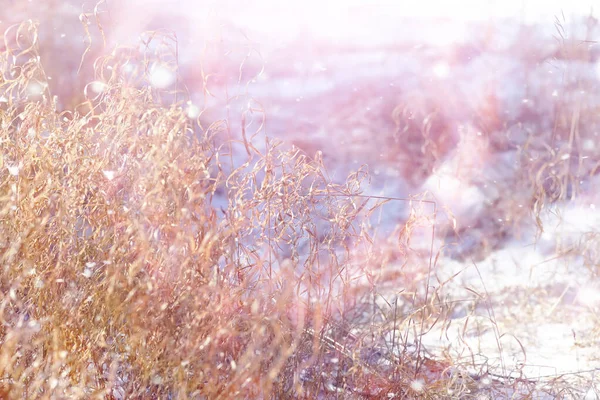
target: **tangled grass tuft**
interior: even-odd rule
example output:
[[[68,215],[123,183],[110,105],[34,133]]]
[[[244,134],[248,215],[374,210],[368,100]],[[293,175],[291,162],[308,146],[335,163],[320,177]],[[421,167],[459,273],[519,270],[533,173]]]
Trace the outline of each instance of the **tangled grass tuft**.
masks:
[[[383,206],[399,200],[370,198],[359,193],[367,172],[359,169],[342,185],[332,184],[320,160],[268,140],[261,151],[249,139],[229,140],[222,120],[207,124],[184,107],[185,93],[157,88],[152,73],[162,67],[162,75],[175,72],[168,36],[152,34],[142,49],[119,49],[95,62],[96,80],[85,87],[85,101],[68,111],[58,111],[39,55],[36,23],[26,22],[7,31],[5,49],[0,55],[0,198],[0,253],[3,271],[0,277],[0,378],[2,395],[13,398],[178,398],[401,397],[425,394],[431,377],[418,350],[409,350],[408,332],[426,328],[435,311],[428,304],[435,296],[418,289],[428,276],[415,267],[402,296],[409,300],[382,306],[377,290],[390,279],[391,261],[411,256],[410,229],[431,226],[431,220],[418,212],[430,204],[416,200],[402,203],[413,208],[412,224],[389,228],[402,246],[381,246],[374,222]]]

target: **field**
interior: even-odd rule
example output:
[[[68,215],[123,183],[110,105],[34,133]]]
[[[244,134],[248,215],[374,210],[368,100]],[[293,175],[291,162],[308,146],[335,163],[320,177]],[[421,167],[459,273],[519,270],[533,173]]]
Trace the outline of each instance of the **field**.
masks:
[[[600,184],[598,22],[593,16],[558,14],[532,22],[507,17],[483,21],[421,16],[387,17],[389,9],[349,5],[326,36],[314,27],[334,23],[336,8],[307,18],[300,9],[275,8],[274,14],[203,7],[163,9],[161,1],[87,4],[50,0],[41,4],[7,1],[0,16],[0,174],[0,398],[79,399],[253,399],[257,398],[416,399],[600,399],[598,340],[600,329]],[[296,17],[297,30],[284,30],[287,19]],[[279,35],[263,27],[274,18]],[[357,24],[369,12],[374,22]]]

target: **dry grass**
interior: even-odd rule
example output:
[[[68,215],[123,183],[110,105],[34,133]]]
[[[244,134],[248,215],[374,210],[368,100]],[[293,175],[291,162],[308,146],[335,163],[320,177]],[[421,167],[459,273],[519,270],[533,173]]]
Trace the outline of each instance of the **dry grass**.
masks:
[[[448,281],[434,281],[439,252],[434,246],[437,205],[423,196],[407,199],[366,196],[361,193],[370,178],[365,167],[349,175],[345,183],[334,183],[328,175],[320,152],[310,155],[269,138],[259,145],[261,128],[233,138],[227,121],[211,121],[201,113],[190,118],[187,91],[178,74],[178,38],[167,32],[146,33],[139,48],[121,48],[94,60],[84,53],[81,68],[93,67],[96,76],[86,85],[81,98],[57,99],[51,91],[37,35],[38,27],[31,21],[8,28],[0,58],[0,213],[0,395],[11,398],[455,398],[577,396],[560,376],[537,381],[491,374],[473,355],[464,359],[432,357],[421,343],[421,335],[438,325],[449,327],[456,304],[446,301],[444,291]],[[582,182],[598,173],[598,155],[586,150],[586,140],[593,139],[593,110],[565,96],[550,130],[541,123],[511,136],[513,127],[495,126],[506,134],[501,140],[484,129],[483,148],[516,148],[521,172],[499,186],[498,191],[513,190],[521,197],[501,196],[489,209],[489,215],[511,222],[505,230],[516,229],[533,216],[542,232],[541,217],[553,203],[576,196]],[[453,143],[445,123],[432,112],[415,117],[399,105],[391,115],[399,136],[410,133],[406,150],[419,160],[416,175],[427,176],[436,169]],[[569,251],[584,255],[586,267],[598,268],[597,237],[589,233]],[[152,75],[157,67],[177,77],[173,90],[157,89]],[[497,318],[485,292],[474,301],[470,317],[477,307],[485,309],[493,326]],[[242,115],[243,124],[251,113],[262,127],[265,112],[255,103]],[[401,208],[409,209],[407,221],[390,223],[387,216]],[[103,29],[92,12],[82,19],[85,28]],[[441,234],[459,238],[467,228],[448,226]],[[572,45],[559,28],[565,49]]]
[[[186,93],[153,89],[148,83],[153,65],[176,70],[172,36],[151,34],[142,49],[120,49],[96,61],[96,80],[85,87],[86,101],[62,113],[48,87],[42,59],[38,58],[37,25],[28,21],[7,31],[5,51],[0,55],[1,191],[0,233],[2,245],[0,367],[3,395],[13,398],[194,398],[385,397],[425,393],[425,388],[410,382],[430,381],[418,352],[408,351],[400,336],[392,341],[392,349],[385,350],[385,334],[426,328],[433,312],[426,304],[433,294],[415,290],[427,276],[417,276],[407,283],[408,314],[397,303],[393,313],[376,302],[378,286],[385,281],[386,265],[401,252],[410,253],[408,225],[395,233],[405,247],[377,245],[374,223],[377,210],[398,199],[374,199],[359,195],[366,173],[358,170],[342,185],[332,184],[319,160],[269,141],[261,153],[248,139],[228,141],[223,123],[204,124],[189,119],[179,99]],[[231,153],[243,151],[246,161],[236,166]],[[223,206],[214,205],[218,196]]]

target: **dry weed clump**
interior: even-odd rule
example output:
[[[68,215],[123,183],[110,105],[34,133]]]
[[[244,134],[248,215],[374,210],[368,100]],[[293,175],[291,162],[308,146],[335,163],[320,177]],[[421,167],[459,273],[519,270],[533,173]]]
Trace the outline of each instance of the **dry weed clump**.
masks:
[[[541,236],[545,228],[542,223],[544,216],[555,213],[554,206],[571,202],[583,201],[595,195],[593,185],[599,172],[598,119],[597,94],[600,87],[595,68],[597,53],[594,40],[600,31],[597,20],[590,16],[569,24],[562,17],[556,18],[554,43],[537,27],[521,27],[510,46],[498,49],[486,43],[478,44],[488,57],[509,59],[515,66],[509,81],[489,80],[490,94],[474,106],[465,103],[464,96],[439,96],[455,83],[434,83],[440,88],[424,90],[400,103],[391,114],[395,127],[394,134],[398,145],[388,145],[391,151],[400,154],[396,162],[399,166],[408,165],[407,179],[421,182],[424,177],[442,175],[450,163],[452,179],[458,177],[461,185],[459,200],[451,209],[460,209],[478,196],[464,195],[473,186],[482,194],[481,209],[455,220],[456,227],[447,226],[441,234],[449,242],[461,242],[460,250],[446,252],[457,258],[472,257],[476,260],[483,259],[506,240],[521,235],[524,228],[534,221]],[[502,84],[515,88],[516,95],[509,97],[512,103],[501,104],[499,93]],[[482,142],[478,148],[462,153],[463,144],[473,141]],[[485,154],[485,161],[473,166],[469,163]],[[441,200],[450,203],[455,199],[444,192]],[[474,58],[464,62],[465,69],[476,62]],[[493,42],[493,35],[485,41]],[[477,245],[466,245],[471,240]],[[427,95],[435,97],[427,101]]]
[[[430,228],[434,214],[424,218],[415,206],[411,224],[379,232],[381,208],[392,203],[397,207],[428,203],[365,197],[359,191],[368,174],[362,169],[349,176],[346,184],[332,184],[320,160],[270,141],[259,151],[247,137],[229,141],[222,123],[190,119],[181,105],[186,96],[177,83],[174,91],[153,82],[152,73],[158,68],[176,75],[177,59],[172,36],[154,33],[139,48],[119,49],[95,62],[97,78],[84,88],[85,101],[69,110],[59,112],[39,56],[36,24],[29,22],[11,28],[5,35],[5,49],[0,55],[0,256],[3,264],[0,279],[0,386],[3,396],[13,398],[355,398],[430,397],[445,388],[447,378],[455,386],[457,376],[450,367],[424,358],[417,334],[431,326],[440,310],[427,283],[432,267],[431,253],[424,263],[407,262],[411,255],[428,251],[411,247],[411,229]],[[393,279],[398,286],[393,304],[378,292]]]

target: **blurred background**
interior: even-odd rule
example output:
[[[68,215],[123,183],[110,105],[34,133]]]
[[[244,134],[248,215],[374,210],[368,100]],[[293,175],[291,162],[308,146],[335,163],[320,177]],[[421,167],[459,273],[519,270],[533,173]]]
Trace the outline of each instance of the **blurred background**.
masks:
[[[84,88],[101,91],[103,82],[95,61],[113,52],[116,46],[127,47],[132,54],[158,50],[157,41],[172,51],[157,61],[131,60],[131,68],[147,68],[145,81],[136,83],[181,94],[175,98],[202,127],[224,120],[228,138],[241,138],[243,132],[261,149],[266,137],[277,138],[313,157],[320,151],[334,181],[344,181],[348,173],[362,167],[369,170],[371,181],[364,193],[400,197],[426,192],[445,209],[448,228],[440,236],[457,244],[455,256],[476,254],[480,259],[502,245],[524,221],[528,224],[537,199],[568,200],[576,195],[592,196],[597,167],[598,143],[599,29],[591,1],[389,1],[220,1],[154,0],[92,1],[70,0],[24,1],[2,0],[0,30],[15,29],[14,24],[27,19],[38,20],[41,61],[48,73],[48,84],[61,109],[72,109],[85,100]],[[2,46],[14,46],[5,39]]]

